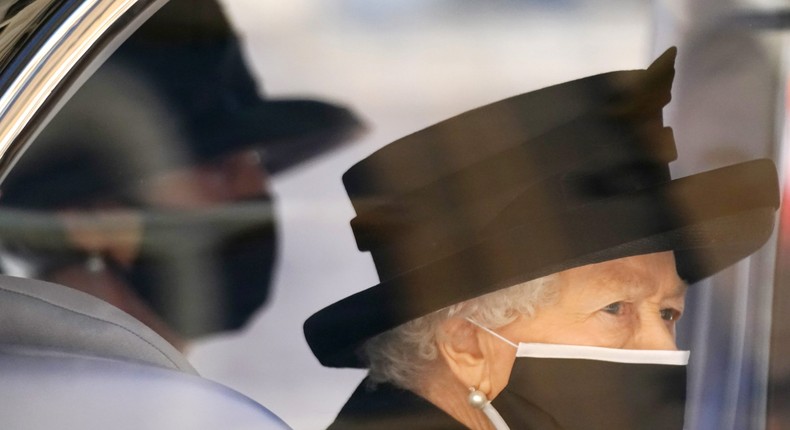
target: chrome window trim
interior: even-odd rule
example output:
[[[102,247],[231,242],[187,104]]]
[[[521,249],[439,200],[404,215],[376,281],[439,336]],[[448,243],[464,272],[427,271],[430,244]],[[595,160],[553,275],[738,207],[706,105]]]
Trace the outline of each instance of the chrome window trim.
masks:
[[[60,84],[112,25],[141,0],[86,0],[69,15],[52,34],[24,67],[13,81],[6,92],[0,96],[0,179],[4,178],[15,161],[15,155],[21,154],[26,142],[18,139],[32,119]]]

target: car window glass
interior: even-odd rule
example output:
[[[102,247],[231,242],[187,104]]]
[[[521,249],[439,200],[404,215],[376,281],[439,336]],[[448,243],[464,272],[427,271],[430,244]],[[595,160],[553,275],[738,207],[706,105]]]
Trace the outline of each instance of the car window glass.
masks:
[[[32,144],[2,186],[0,273],[47,280],[94,295],[134,316],[191,357],[201,373],[248,394],[298,429],[326,428],[365,375],[365,370],[321,368],[305,343],[302,324],[316,310],[381,282],[369,254],[361,251],[348,223],[357,215],[340,178],[351,166],[388,143],[467,110],[553,84],[613,70],[641,69],[671,45],[679,48],[672,103],[664,110],[664,122],[672,127],[679,157],[670,164],[674,178],[754,158],[779,159],[783,83],[776,29],[765,29],[773,13],[742,12],[746,19],[721,18],[732,10],[716,6],[690,7],[691,1],[630,2],[611,0],[594,7],[579,1],[447,2],[302,2],[289,6],[266,2],[175,0],[150,19],[81,87]],[[686,423],[694,428],[761,428],[769,403],[779,420],[787,413],[780,401],[767,399],[767,384],[779,399],[786,394],[787,369],[775,358],[769,380],[769,353],[785,349],[786,330],[774,330],[774,346],[770,349],[774,241],[757,255],[689,289],[686,311],[678,329],[678,345],[692,350]],[[49,1],[0,3],[0,53],[13,51],[29,22],[47,13]],[[503,208],[481,205],[481,216],[492,216]],[[773,327],[789,325],[775,311]]]

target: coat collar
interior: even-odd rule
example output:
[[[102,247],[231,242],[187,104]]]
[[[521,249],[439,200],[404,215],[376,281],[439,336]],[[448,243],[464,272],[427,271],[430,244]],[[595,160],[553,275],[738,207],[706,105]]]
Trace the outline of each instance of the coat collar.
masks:
[[[420,430],[424,429],[439,430],[461,430],[466,428],[460,423],[426,400],[410,391],[399,388],[387,383],[372,385],[367,377],[355,391],[340,412],[334,423],[327,430],[358,430],[367,429],[388,430],[403,429]]]

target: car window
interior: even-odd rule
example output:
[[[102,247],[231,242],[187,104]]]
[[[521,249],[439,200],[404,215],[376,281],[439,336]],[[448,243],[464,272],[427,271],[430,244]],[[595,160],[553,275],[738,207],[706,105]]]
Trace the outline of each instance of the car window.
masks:
[[[362,208],[350,200],[342,177],[352,166],[395,140],[472,109],[548,86],[610,71],[643,69],[670,46],[678,47],[671,101],[661,119],[673,129],[677,160],[669,164],[673,179],[757,158],[772,159],[784,177],[786,44],[782,5],[748,1],[701,6],[689,1],[606,1],[593,6],[580,1],[413,2],[305,1],[286,4],[232,0],[170,0],[127,38],[86,80],[67,78],[74,91],[31,142],[1,185],[0,273],[48,281],[94,296],[134,317],[188,357],[199,373],[251,397],[297,429],[327,428],[366,375],[364,368],[323,368],[305,342],[303,323],[318,310],[382,282],[375,262],[349,224]],[[782,234],[783,222],[756,255],[690,287],[677,333],[678,347],[691,350],[686,406],[686,429],[776,429],[785,426],[788,372],[782,358],[787,347]],[[67,1],[0,2],[0,70],[10,70],[31,36],[31,23],[60,12]],[[426,214],[395,211],[405,225]],[[484,218],[509,206],[480,206]],[[416,194],[423,197],[443,188],[438,181]],[[391,178],[409,180],[409,174],[399,170]],[[58,87],[57,96],[73,91]]]

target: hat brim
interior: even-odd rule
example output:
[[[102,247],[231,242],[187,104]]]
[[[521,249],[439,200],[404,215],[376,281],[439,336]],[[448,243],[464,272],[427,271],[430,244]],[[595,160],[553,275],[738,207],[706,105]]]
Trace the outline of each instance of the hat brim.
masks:
[[[262,151],[264,165],[270,174],[276,174],[315,157],[348,142],[358,133],[364,130],[362,122],[352,111],[344,107],[317,100],[301,99],[281,99],[279,100],[260,100],[256,103],[219,115],[213,114],[211,118],[200,118],[195,125],[197,143],[200,147],[195,150],[201,158],[208,159],[231,151],[235,149],[256,148]]]
[[[767,240],[773,229],[778,199],[778,183],[772,161],[756,160],[671,181],[662,185],[572,209],[546,220],[544,225],[523,225],[345,298],[317,312],[305,322],[304,329],[309,346],[322,364],[331,367],[367,367],[356,353],[366,340],[406,322],[451,305],[510,286],[575,267],[631,256],[674,250],[678,274],[690,284],[712,275],[754,252]],[[671,210],[671,218],[654,213],[656,198],[662,199]]]

